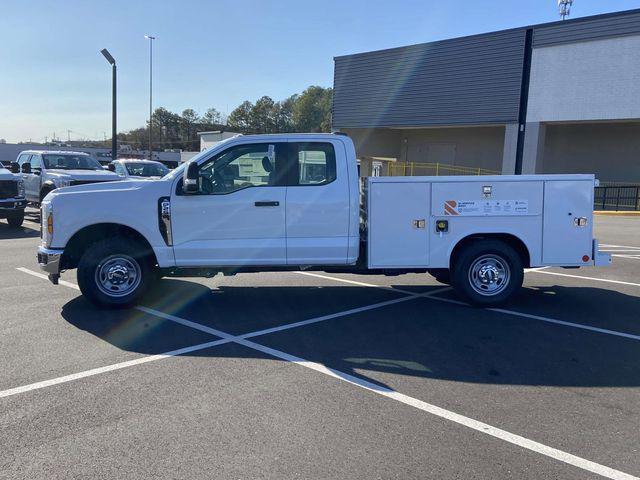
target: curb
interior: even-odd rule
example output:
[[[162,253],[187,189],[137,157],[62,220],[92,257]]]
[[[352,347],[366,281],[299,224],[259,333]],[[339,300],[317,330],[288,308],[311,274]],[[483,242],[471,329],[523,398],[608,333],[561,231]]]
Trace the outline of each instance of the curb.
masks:
[[[609,216],[640,216],[640,211],[608,211],[604,210],[606,211],[594,211],[594,215]]]

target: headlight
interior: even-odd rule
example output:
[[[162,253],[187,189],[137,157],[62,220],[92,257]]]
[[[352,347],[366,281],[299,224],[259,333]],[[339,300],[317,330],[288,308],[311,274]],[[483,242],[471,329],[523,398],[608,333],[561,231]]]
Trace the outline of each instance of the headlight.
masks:
[[[58,178],[54,180],[54,182],[58,188],[61,188],[70,186],[70,180],[68,179]]]
[[[17,183],[17,191],[18,197],[24,197],[25,195],[25,189],[24,182],[23,180],[19,180]]]

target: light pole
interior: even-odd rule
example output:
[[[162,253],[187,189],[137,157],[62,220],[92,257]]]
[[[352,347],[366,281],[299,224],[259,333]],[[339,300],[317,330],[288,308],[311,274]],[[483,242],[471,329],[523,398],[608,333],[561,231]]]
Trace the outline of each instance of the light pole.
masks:
[[[112,160],[117,160],[117,137],[116,94],[116,61],[108,51],[106,48],[101,50],[101,53],[112,66]]]
[[[153,42],[156,38],[155,36],[145,35],[145,38],[149,40],[149,47],[150,45],[149,54],[149,111],[149,159],[152,160],[152,63],[153,55],[152,57],[153,47]]]

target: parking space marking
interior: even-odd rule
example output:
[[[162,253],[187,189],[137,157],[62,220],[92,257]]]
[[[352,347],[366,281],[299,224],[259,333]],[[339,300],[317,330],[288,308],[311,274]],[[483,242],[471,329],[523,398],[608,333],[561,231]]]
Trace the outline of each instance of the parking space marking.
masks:
[[[49,280],[48,276],[39,272],[36,272],[26,268],[22,267],[17,267],[16,270],[17,270],[30,275],[47,280]],[[79,286],[71,282],[60,279],[58,284],[74,289],[79,290]]]
[[[487,310],[514,316],[518,316],[548,323],[584,330],[640,341],[640,335],[636,335],[607,329],[600,328],[582,324],[555,319],[516,311],[499,308],[487,308]],[[471,305],[463,301],[430,295],[427,298],[434,300],[457,305],[474,308]],[[324,275],[323,278],[340,282],[345,280],[341,278]],[[387,288],[384,286],[378,286],[370,284],[371,287],[378,288]],[[548,273],[546,272],[538,272],[541,273]]]
[[[380,386],[368,381],[326,366],[322,364],[314,362],[246,340],[238,339],[236,342],[247,347],[318,372],[397,401],[428,413],[506,442],[543,455],[604,477],[617,480],[640,480],[640,478],[535,441],[437,406],[409,396],[388,388]]]
[[[199,344],[164,354],[156,355],[114,365],[95,369],[55,379],[0,392],[0,397],[12,395],[101,373],[174,356],[181,354],[230,342],[236,343],[288,362],[296,364],[407,405],[506,442],[610,479],[619,480],[640,480],[640,478],[535,441],[423,401],[332,368],[320,363],[314,362],[268,347],[256,343],[185,319],[144,307],[137,307],[141,310],[198,330],[223,337],[208,344]],[[412,293],[407,299],[423,297],[428,295]],[[340,281],[346,280],[322,275],[323,278]],[[37,273],[21,268],[24,273]],[[375,285],[370,284],[373,288],[383,288]]]
[[[208,348],[241,339],[251,338],[279,331],[295,328],[378,308],[436,294],[451,288],[445,287],[425,293],[415,293],[395,299],[368,305],[305,320],[248,333],[237,337],[213,328],[143,306],[136,306],[135,309],[212,335],[219,336],[221,340],[197,345],[129,361],[122,362],[44,381],[0,391],[0,398],[60,384],[87,377],[163,359]],[[17,270],[35,277],[48,280],[48,276],[20,266]],[[71,282],[61,280],[59,284],[79,291],[79,286]]]
[[[393,287],[380,285],[376,285],[368,283],[362,282],[346,279],[342,279],[343,283],[351,284],[359,286],[370,287],[375,287],[388,290],[397,292],[409,295],[416,295],[416,292],[414,292],[402,289],[398,289]],[[326,278],[323,274],[316,273],[303,271],[295,271],[294,273],[323,279]]]
[[[612,254],[613,257],[624,258],[631,259],[640,260],[640,255],[635,255],[617,254]]]
[[[96,368],[68,375],[0,391],[0,398],[7,397],[72,381],[109,372],[139,365],[152,362],[209,348],[229,342],[228,338],[190,346],[159,354],[153,355]]]
[[[556,272],[552,272],[545,270],[537,270],[531,273],[536,273],[543,274],[560,276],[565,277],[581,279],[601,282],[617,284],[640,287],[640,283],[627,282],[623,281],[583,276],[567,274]]]
[[[640,247],[636,246],[628,246],[620,245],[604,244],[600,244],[601,247],[610,248],[625,248],[637,250],[640,250]]]

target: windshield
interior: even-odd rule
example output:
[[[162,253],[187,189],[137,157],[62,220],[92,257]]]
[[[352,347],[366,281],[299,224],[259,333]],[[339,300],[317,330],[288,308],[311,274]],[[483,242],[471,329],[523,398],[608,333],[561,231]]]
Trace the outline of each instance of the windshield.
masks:
[[[103,168],[97,160],[88,155],[68,154],[43,154],[43,159],[45,168],[50,169],[63,169],[70,170],[68,169],[81,170],[103,170]]]
[[[134,176],[143,177],[147,177],[156,176],[161,177],[165,175],[169,172],[168,168],[162,164],[147,163],[139,162],[132,162],[130,163],[126,163],[125,166],[129,175]]]

